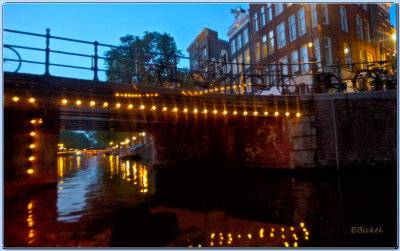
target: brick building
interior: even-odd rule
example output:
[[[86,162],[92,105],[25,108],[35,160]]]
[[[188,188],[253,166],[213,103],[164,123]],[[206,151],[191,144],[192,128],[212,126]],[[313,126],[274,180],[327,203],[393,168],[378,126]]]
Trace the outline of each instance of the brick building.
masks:
[[[240,74],[243,72],[251,72],[253,71],[251,63],[251,59],[252,49],[250,37],[250,19],[248,14],[248,10],[244,10],[238,7],[230,12],[234,15],[234,23],[229,27],[227,35],[229,38],[230,50],[230,54],[232,70],[232,74]],[[244,92],[243,88],[239,88],[238,91],[240,93]],[[251,91],[249,88],[252,86],[248,86],[246,91]],[[239,77],[238,82],[240,83],[241,79]]]
[[[309,92],[312,83],[311,70],[311,65],[307,64],[298,65],[295,63],[318,61],[322,60],[326,62],[325,70],[334,70],[337,62],[342,63],[341,72],[343,78],[349,78],[357,70],[367,66],[365,65],[345,65],[346,63],[382,60],[384,52],[393,55],[395,46],[391,45],[390,35],[393,30],[388,23],[388,5],[382,4],[258,4],[251,4],[249,9],[251,32],[251,38],[253,49],[251,59],[256,71],[264,73],[266,83],[276,83],[278,63],[295,65],[283,65],[282,73],[292,75],[297,85],[297,91],[294,87],[290,90],[300,94]],[[318,70],[321,70],[322,64],[317,64]],[[378,45],[382,50],[381,54],[377,49]],[[272,89],[267,94],[276,92]],[[394,48],[390,52],[388,48]],[[347,91],[353,91],[349,87]]]
[[[207,62],[202,60],[219,61],[222,57],[227,62],[230,60],[229,55],[229,43],[224,40],[218,39],[218,32],[212,30],[208,28],[204,28],[199,34],[193,41],[187,49],[190,59],[190,70],[194,71],[199,70],[206,70],[207,66]]]

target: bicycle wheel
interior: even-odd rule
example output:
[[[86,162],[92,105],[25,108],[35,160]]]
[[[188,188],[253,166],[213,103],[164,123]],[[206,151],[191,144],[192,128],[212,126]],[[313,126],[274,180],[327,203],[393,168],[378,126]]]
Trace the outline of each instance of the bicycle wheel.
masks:
[[[371,78],[372,71],[368,70],[359,70],[355,75],[352,80],[353,88],[355,91],[360,92],[369,91],[369,90],[371,86],[372,76]]]
[[[283,95],[292,95],[295,91],[296,87],[296,83],[294,79],[290,77],[287,77],[287,79],[282,78],[284,77],[280,77],[278,78],[277,78],[275,84],[279,92]]]
[[[324,86],[323,91],[325,93],[342,93],[347,89],[347,85],[344,83],[340,82],[339,78],[334,74],[329,73],[322,75],[323,88]]]
[[[21,57],[20,55],[15,49],[8,45],[4,45],[5,50],[3,52],[4,71],[7,72],[12,72],[17,73],[19,70],[21,66]]]

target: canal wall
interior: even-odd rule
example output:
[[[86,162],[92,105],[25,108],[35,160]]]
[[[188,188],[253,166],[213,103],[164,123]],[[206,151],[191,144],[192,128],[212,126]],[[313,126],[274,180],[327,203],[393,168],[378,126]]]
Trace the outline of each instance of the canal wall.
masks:
[[[154,140],[154,161],[155,165],[176,166],[231,166],[292,169],[297,168],[334,168],[339,169],[345,166],[373,166],[395,164],[397,159],[397,99],[396,92],[370,92],[366,93],[332,94],[328,95],[307,95],[298,97],[302,108],[302,117],[279,117],[253,118],[238,120],[233,119],[201,121],[194,124],[177,124],[158,125],[151,130]]]

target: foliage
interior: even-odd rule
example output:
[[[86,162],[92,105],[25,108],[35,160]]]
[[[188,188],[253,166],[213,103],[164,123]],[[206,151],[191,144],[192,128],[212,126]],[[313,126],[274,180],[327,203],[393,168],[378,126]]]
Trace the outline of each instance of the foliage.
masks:
[[[59,142],[63,144],[65,148],[70,149],[70,148],[77,149],[89,149],[93,147],[95,148],[96,146],[93,142],[89,140],[85,133],[81,132],[72,131],[62,130],[59,135]]]
[[[106,75],[108,81],[117,82],[132,83],[136,81],[139,83],[148,85],[153,84],[157,77],[167,77],[171,75],[171,71],[176,64],[180,62],[178,57],[183,55],[177,48],[174,38],[167,33],[151,32],[146,31],[142,37],[130,35],[125,36],[120,38],[121,42],[120,46],[117,48],[113,48],[105,53]],[[138,74],[136,75],[136,69]]]
[[[99,131],[93,131],[91,132],[87,132],[85,133],[89,134],[91,139],[95,141],[96,141],[97,145],[102,149],[109,147],[109,142],[118,143],[125,141],[127,139],[132,140],[132,136],[133,138],[134,136],[138,139],[140,138],[139,137],[138,133],[126,132],[119,132]]]

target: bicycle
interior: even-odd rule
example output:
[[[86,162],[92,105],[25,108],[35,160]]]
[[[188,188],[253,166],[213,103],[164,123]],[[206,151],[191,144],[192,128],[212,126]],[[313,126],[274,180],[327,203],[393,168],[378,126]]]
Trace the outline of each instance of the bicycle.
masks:
[[[361,92],[370,91],[393,90],[396,88],[397,81],[397,77],[392,75],[385,69],[381,67],[388,61],[378,61],[376,62],[382,66],[378,67],[372,67],[375,65],[374,63],[366,65],[372,69],[364,69],[357,71],[352,80],[353,87],[355,91]]]
[[[4,65],[5,67],[4,71],[8,71],[7,70],[6,68],[9,67],[15,70],[10,70],[10,72],[12,72],[16,73],[20,70],[22,63],[22,59],[20,55],[12,46],[8,45],[4,45],[4,48],[6,48],[9,50],[4,50],[3,59]],[[9,53],[12,52],[11,54]]]

